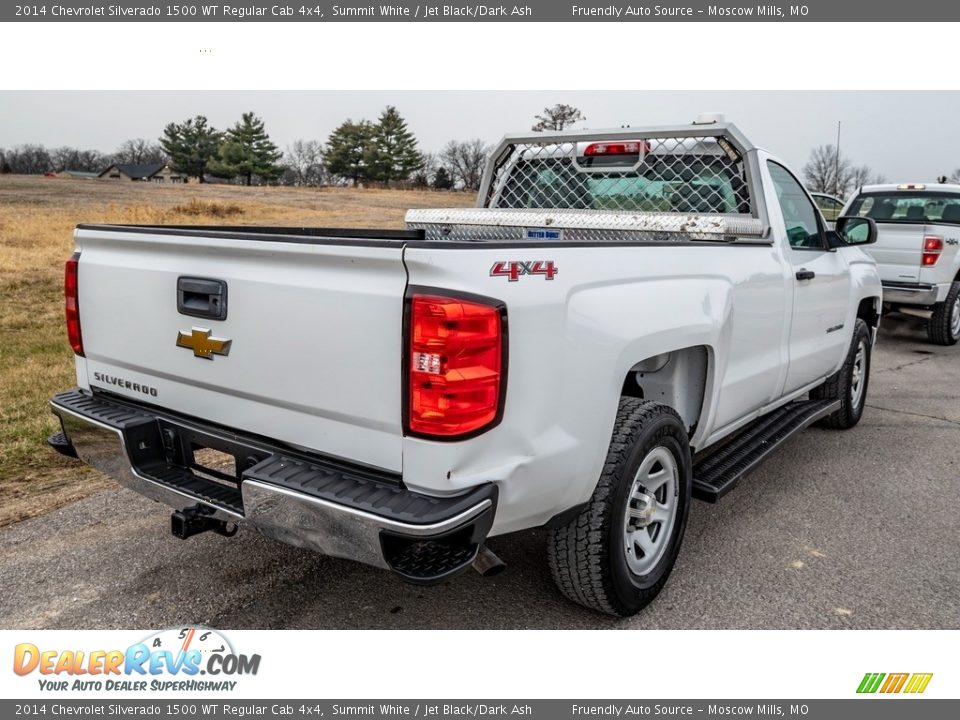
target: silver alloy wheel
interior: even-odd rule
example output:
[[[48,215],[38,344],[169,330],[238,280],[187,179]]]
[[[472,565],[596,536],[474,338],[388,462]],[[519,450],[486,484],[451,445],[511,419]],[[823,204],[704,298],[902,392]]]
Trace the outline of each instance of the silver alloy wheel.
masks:
[[[679,478],[678,464],[672,452],[662,445],[652,449],[643,459],[634,478],[624,520],[623,537],[625,555],[629,569],[636,575],[646,575],[654,569],[661,559],[667,547],[677,515]]]
[[[950,327],[951,337],[955,339],[960,337],[960,295],[954,301],[951,312],[951,322]]]
[[[865,342],[861,340],[858,344],[852,370],[852,374],[850,388],[852,408],[859,408],[863,395],[866,378],[866,358],[867,352]]]

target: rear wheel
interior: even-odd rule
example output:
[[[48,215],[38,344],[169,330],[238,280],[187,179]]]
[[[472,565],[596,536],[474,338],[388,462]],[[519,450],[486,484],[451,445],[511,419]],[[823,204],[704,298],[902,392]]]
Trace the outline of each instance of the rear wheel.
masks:
[[[927,327],[929,340],[937,344],[947,346],[956,344],[960,338],[960,282],[953,282],[944,302],[935,304]]]
[[[862,416],[865,405],[868,386],[872,345],[870,331],[864,320],[856,318],[853,336],[847,356],[841,369],[827,380],[823,385],[810,392],[811,399],[840,399],[841,407],[822,421],[823,425],[838,429],[847,429],[856,425]]]
[[[632,616],[653,600],[663,587],[675,563],[686,525],[692,486],[692,464],[686,431],[678,415],[667,406],[634,398],[622,398],[604,468],[588,506],[565,526],[550,530],[548,536],[548,559],[554,580],[563,594],[573,601],[592,609],[618,616]]]

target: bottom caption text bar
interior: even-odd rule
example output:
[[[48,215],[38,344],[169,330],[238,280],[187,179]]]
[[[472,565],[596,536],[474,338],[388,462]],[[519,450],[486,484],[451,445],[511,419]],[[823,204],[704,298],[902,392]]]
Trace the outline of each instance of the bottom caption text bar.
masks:
[[[837,700],[658,700],[455,700],[406,700],[400,701],[332,700],[253,700],[223,701],[188,699],[182,700],[84,700],[0,701],[0,717],[123,717],[146,716],[166,718],[231,718],[244,717],[384,719],[402,717],[418,718],[519,717],[541,720],[573,720],[587,718],[677,717],[684,716],[835,718],[875,720],[900,720],[909,714],[910,720],[921,720],[960,717],[960,700],[922,698],[918,697],[893,699],[875,697]]]

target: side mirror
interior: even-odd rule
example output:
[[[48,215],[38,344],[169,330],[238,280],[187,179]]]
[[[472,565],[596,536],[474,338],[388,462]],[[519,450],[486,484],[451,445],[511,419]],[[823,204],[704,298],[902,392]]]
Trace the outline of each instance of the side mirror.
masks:
[[[847,245],[863,245],[876,243],[877,237],[877,228],[876,223],[872,218],[856,216],[843,216],[837,219],[835,227],[835,233],[842,242]]]

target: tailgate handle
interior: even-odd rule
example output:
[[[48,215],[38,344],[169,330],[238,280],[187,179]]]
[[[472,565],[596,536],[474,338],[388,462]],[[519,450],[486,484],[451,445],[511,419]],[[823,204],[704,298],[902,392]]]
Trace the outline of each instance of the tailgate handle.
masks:
[[[213,279],[190,277],[179,277],[177,283],[177,308],[179,313],[189,316],[219,320],[225,320],[227,316],[227,285],[225,281]]]

